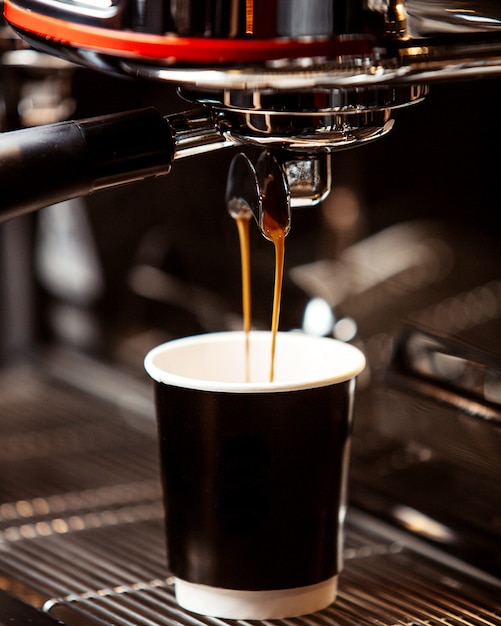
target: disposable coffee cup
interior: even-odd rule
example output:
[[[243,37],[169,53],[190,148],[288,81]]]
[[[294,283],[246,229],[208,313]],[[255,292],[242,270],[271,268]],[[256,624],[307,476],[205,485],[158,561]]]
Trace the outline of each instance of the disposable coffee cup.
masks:
[[[225,332],[177,339],[154,348],[145,358],[145,368],[154,382],[166,521],[168,566],[174,576],[177,604],[194,613],[229,619],[273,619],[300,616],[324,609],[335,600],[338,576],[342,566],[343,536],[351,429],[356,378],[366,363],[359,349],[333,339],[308,336],[301,333],[277,333],[274,380],[270,383],[271,333],[251,332],[247,359],[244,332]]]

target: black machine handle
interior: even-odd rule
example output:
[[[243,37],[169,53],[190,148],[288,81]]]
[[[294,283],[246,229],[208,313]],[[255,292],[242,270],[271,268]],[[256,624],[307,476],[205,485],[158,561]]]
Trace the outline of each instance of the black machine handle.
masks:
[[[86,195],[100,189],[169,173],[174,156],[174,141],[169,123],[155,108],[148,108],[130,112],[115,114],[78,121],[71,121],[7,132],[0,135],[0,222],[74,197]]]

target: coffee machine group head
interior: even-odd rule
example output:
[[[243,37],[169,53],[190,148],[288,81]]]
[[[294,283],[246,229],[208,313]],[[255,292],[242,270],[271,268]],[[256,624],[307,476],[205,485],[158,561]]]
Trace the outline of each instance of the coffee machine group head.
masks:
[[[200,152],[235,145],[254,145],[278,154],[290,187],[293,206],[313,204],[326,197],[330,187],[330,153],[357,146],[385,135],[393,125],[394,111],[423,100],[431,82],[501,75],[501,9],[497,0],[464,0],[453,5],[447,0],[5,0],[5,18],[24,41],[36,49],[105,72],[175,83],[182,97],[201,106],[199,110],[164,118],[151,112],[128,114],[5,134],[0,143],[2,186],[12,213],[22,212],[104,187],[169,172],[172,160]],[[19,189],[23,176],[38,168],[42,152],[48,160],[43,177],[28,196]],[[50,182],[50,171],[80,171]]]

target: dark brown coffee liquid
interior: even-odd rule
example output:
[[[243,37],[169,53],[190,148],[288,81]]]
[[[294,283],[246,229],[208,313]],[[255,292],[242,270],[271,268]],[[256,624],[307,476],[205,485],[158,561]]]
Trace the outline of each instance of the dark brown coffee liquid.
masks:
[[[285,239],[286,233],[284,227],[275,220],[272,215],[265,213],[263,224],[267,238],[273,242],[275,249],[275,276],[271,330],[272,338],[271,359],[269,379],[272,383],[274,379],[274,370],[276,346],[276,339],[278,330],[283,279],[283,274],[285,254]]]
[[[263,235],[274,244],[275,252],[275,272],[271,334],[272,342],[269,381],[273,383],[275,371],[275,363],[276,341],[279,324],[285,253],[285,238],[290,227],[289,200],[279,166],[269,158],[263,160],[264,174],[262,180],[262,205],[260,215],[260,227]],[[250,381],[250,354],[249,335],[251,327],[250,258],[249,223],[251,214],[247,211],[243,211],[237,214],[232,213],[238,227],[241,257],[242,287],[242,300],[244,324],[244,329],[246,337],[246,381]]]
[[[264,181],[262,200],[261,228],[264,236],[274,244],[275,250],[275,275],[272,318],[271,327],[272,341],[270,373],[269,377],[270,383],[274,381],[276,341],[279,323],[285,253],[285,238],[290,226],[288,206],[288,200],[284,193],[283,181],[271,167],[269,172]]]
[[[242,293],[243,327],[245,334],[245,360],[245,370],[246,382],[250,381],[250,355],[249,338],[251,327],[251,302],[250,259],[250,239],[249,234],[250,214],[243,213],[235,218],[238,230],[239,236],[241,259]]]

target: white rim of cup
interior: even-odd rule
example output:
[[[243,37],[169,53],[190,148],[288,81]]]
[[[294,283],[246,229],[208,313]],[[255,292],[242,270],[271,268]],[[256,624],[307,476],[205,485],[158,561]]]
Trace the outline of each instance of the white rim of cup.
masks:
[[[277,332],[277,359],[281,347],[287,343],[299,345],[300,344],[312,346],[325,356],[332,356],[332,366],[323,376],[303,376],[299,379],[255,382],[231,382],[216,380],[208,380],[176,374],[163,368],[156,363],[159,358],[164,353],[216,343],[239,342],[244,345],[246,334],[242,331],[226,331],[196,335],[172,340],[154,347],[145,357],[144,366],[150,377],[157,382],[173,386],[204,391],[238,393],[259,393],[300,390],[323,387],[351,380],[363,371],[366,361],[362,352],[354,346],[332,338],[311,336],[300,332]],[[250,331],[251,342],[268,342],[271,348],[271,333],[267,331]]]

